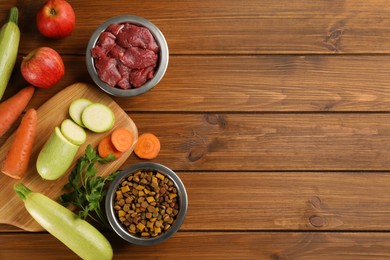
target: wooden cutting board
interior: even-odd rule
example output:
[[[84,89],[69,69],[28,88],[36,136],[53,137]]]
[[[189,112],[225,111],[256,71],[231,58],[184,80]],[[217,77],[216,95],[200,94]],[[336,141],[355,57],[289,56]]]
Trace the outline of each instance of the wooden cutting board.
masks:
[[[75,164],[78,158],[84,155],[86,146],[90,144],[95,148],[100,140],[118,127],[124,127],[130,130],[133,134],[135,144],[138,139],[138,132],[136,126],[130,117],[105,93],[95,86],[89,85],[82,83],[75,83],[61,91],[37,109],[38,117],[37,132],[30,162],[29,170],[21,180],[16,180],[0,173],[0,223],[4,223],[13,225],[28,231],[42,231],[43,229],[29,214],[26,210],[22,201],[16,194],[13,189],[14,184],[21,182],[33,191],[42,193],[58,201],[58,196],[64,192],[63,187],[67,182],[68,174]],[[59,126],[64,119],[69,118],[68,109],[72,101],[81,97],[104,104],[111,108],[115,115],[115,126],[108,132],[98,134],[87,130],[87,141],[80,147],[72,165],[64,176],[54,181],[43,180],[38,173],[36,169],[36,160],[39,153],[44,144],[53,131],[56,126]],[[133,147],[117,160],[108,164],[99,166],[99,174],[105,176],[119,169],[133,151],[134,144]],[[4,160],[11,142],[15,138],[13,133],[0,149],[0,163]]]

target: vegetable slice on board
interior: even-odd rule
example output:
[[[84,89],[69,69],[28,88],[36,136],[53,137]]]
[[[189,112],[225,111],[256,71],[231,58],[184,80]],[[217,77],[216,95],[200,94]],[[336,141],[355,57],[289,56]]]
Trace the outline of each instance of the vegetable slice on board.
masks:
[[[114,130],[111,135],[111,141],[114,146],[116,149],[117,150],[121,152],[124,152],[131,148],[131,147],[133,143],[133,136],[131,132],[128,129],[124,128],[118,128]]]
[[[115,121],[115,116],[111,109],[107,106],[103,104],[99,103],[93,103],[85,108],[82,113],[81,118],[83,123],[85,127],[92,131],[97,133],[101,133],[111,129],[114,125]]]
[[[0,137],[6,132],[18,118],[21,114],[29,102],[33,95],[35,90],[33,86],[29,86],[24,88],[17,93],[13,96],[1,103],[0,104]]]
[[[84,126],[81,119],[81,115],[84,109],[88,106],[92,104],[92,101],[89,100],[84,98],[81,98],[74,100],[71,104],[69,108],[69,114],[72,120],[82,127]]]
[[[13,178],[17,179],[21,179],[27,170],[29,163],[36,134],[37,122],[37,111],[32,108],[27,111],[22,120],[19,126],[16,131],[15,138],[12,143],[3,162],[1,171],[5,174]]]
[[[82,145],[86,140],[87,136],[85,130],[80,126],[70,119],[65,119],[61,124],[60,128],[62,133],[64,136],[66,138],[72,143],[76,145]]]
[[[118,151],[114,146],[111,141],[111,136],[106,136],[99,142],[98,147],[98,153],[102,158],[106,158],[111,154],[113,154],[115,158],[119,158],[122,154],[122,152]]]
[[[96,260],[97,259],[101,260],[112,259],[113,255],[113,250],[108,240],[94,227],[89,223],[79,217],[73,212],[41,193],[33,192],[24,185],[20,183],[14,186],[14,190],[24,202],[25,207],[30,214],[42,227],[59,240],[80,257],[84,259]]]
[[[153,134],[151,133],[144,133],[138,137],[138,141],[134,149],[135,154],[140,158],[143,159],[152,159],[156,158],[159,152],[161,147],[159,139]]]

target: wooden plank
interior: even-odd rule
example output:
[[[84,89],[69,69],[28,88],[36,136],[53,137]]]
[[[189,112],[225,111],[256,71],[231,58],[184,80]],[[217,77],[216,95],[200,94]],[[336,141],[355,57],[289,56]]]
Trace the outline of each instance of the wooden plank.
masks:
[[[263,55],[259,56],[214,56],[205,58],[204,56],[171,56],[170,63],[166,74],[162,81],[151,91],[143,95],[130,98],[113,98],[126,111],[168,112],[183,111],[224,111],[228,110],[232,112],[294,112],[351,111],[355,112],[364,111],[390,111],[390,90],[388,86],[390,75],[387,68],[390,67],[390,56],[320,56],[316,55],[302,56],[278,55]],[[64,56],[66,71],[65,77],[55,87],[48,89],[38,89],[29,106],[38,107],[63,88],[77,81],[92,83],[85,66],[84,57],[70,56]],[[13,76],[4,98],[9,97],[27,84],[23,79],[20,73],[20,62],[18,62]]]
[[[185,173],[179,172],[180,177],[184,183],[189,195],[189,207],[188,214],[182,228],[184,230],[202,230],[206,231],[219,230],[253,230],[344,230],[377,230],[388,231],[390,227],[387,220],[390,212],[390,195],[386,192],[390,186],[390,175],[386,173],[364,173],[352,172],[348,173],[332,172],[221,172],[216,173],[208,172],[193,172]]]
[[[132,98],[131,102],[121,99],[115,99],[125,110],[136,111],[234,111],[247,112],[270,111],[390,111],[390,92],[388,87],[390,76],[387,69],[390,65],[390,57],[386,56],[282,56],[269,55],[267,56],[215,56],[211,57],[197,56],[173,56],[167,72],[161,83],[149,93],[142,96]]]
[[[137,125],[139,133],[152,132],[158,135],[163,145],[157,161],[167,164],[176,170],[210,170],[222,171],[226,170],[265,171],[295,170],[316,171],[336,171],[340,170],[355,171],[390,170],[390,152],[388,148],[390,144],[390,115],[379,113],[355,113],[315,114],[308,113],[300,114],[289,113],[285,114],[232,114],[228,113],[216,114],[211,113],[199,114],[163,113],[159,114],[128,112],[131,117]],[[136,159],[125,162],[133,163]]]
[[[189,199],[188,214],[180,230],[185,231],[238,231],[242,230],[253,231],[265,230],[274,231],[324,230],[341,231],[366,231],[375,230],[386,231],[390,230],[390,224],[387,220],[390,213],[390,196],[388,192],[390,184],[390,174],[370,172],[366,173],[352,172],[213,172],[177,172],[185,185]],[[19,229],[6,225],[0,225],[0,232],[19,232]]]
[[[162,259],[244,259],[338,259],[342,260],[357,259],[388,259],[390,255],[390,234],[384,233],[330,233],[306,232],[302,233],[296,232],[232,232],[179,232],[174,237],[162,244],[145,248],[120,241],[112,234],[106,234],[111,242],[114,252],[114,259],[126,258],[147,259],[155,258]],[[20,259],[27,258],[32,260],[39,259],[75,259],[75,254],[50,235],[45,233],[31,234],[1,234],[0,255],[1,259]]]
[[[153,132],[160,138],[162,148],[157,160],[177,170],[216,171],[324,171],[388,171],[390,167],[390,152],[388,148],[390,144],[390,115],[385,113],[375,113],[297,114],[293,113],[281,114],[240,114],[224,113],[220,114],[206,113],[145,113],[129,112],[128,114],[136,124],[140,134],[146,132]],[[124,164],[129,165],[140,160],[132,155]],[[4,143],[8,136],[3,136],[0,143]]]
[[[95,29],[108,18],[122,14],[129,14],[142,16],[152,21],[161,29],[168,41],[171,53],[176,54],[213,54],[230,53],[253,54],[286,53],[390,53],[390,22],[388,18],[390,13],[388,2],[384,0],[366,1],[362,0],[334,1],[265,1],[249,0],[245,1],[225,0],[210,1],[206,0],[194,1],[135,1],[130,4],[125,0],[116,1],[107,9],[107,3],[102,1],[92,4],[87,0],[69,0],[75,9],[77,20],[77,26],[72,36],[60,41],[51,41],[50,45],[63,53],[84,53],[89,37]],[[21,13],[20,24],[22,31],[21,53],[26,53],[30,50],[39,46],[47,45],[47,39],[40,35],[36,27],[32,26],[35,22],[35,15],[42,2],[31,0],[20,1],[12,0],[0,2],[0,21],[4,20],[10,7],[17,4]]]

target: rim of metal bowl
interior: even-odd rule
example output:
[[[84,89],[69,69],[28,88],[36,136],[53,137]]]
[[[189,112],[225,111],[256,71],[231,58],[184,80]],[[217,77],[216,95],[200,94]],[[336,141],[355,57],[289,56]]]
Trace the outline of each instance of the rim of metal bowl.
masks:
[[[157,26],[156,26],[150,21],[138,16],[130,15],[121,15],[109,19],[99,26],[92,35],[88,43],[86,51],[86,63],[88,72],[93,80],[101,89],[107,93],[115,96],[124,97],[140,95],[148,91],[158,84],[163,77],[167,69],[169,60],[169,52],[166,40],[164,36]],[[123,23],[128,22],[145,27],[151,32],[159,46],[159,60],[154,77],[147,82],[142,86],[138,88],[127,89],[127,90],[112,87],[99,78],[96,71],[93,58],[91,54],[91,50],[95,45],[101,33],[110,25],[114,23]]]
[[[139,245],[153,245],[161,243],[175,234],[180,228],[185,218],[188,207],[188,199],[185,187],[180,178],[169,168],[161,164],[153,162],[141,162],[128,167],[120,172],[117,177],[113,180],[109,186],[105,202],[105,208],[108,220],[111,227],[119,236],[128,242]],[[173,181],[178,190],[179,200],[179,212],[173,224],[170,229],[161,235],[151,238],[142,238],[131,235],[123,226],[115,215],[114,206],[114,198],[115,192],[123,179],[133,172],[142,169],[154,169],[160,171]]]

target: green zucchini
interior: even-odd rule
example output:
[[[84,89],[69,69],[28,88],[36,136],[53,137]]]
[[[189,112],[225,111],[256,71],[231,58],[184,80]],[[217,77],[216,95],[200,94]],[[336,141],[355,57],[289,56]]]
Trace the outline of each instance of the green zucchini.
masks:
[[[72,250],[76,254],[83,259],[99,260],[112,259],[113,255],[113,250],[108,240],[94,227],[89,223],[79,217],[71,211],[48,197],[40,193],[32,191],[23,184],[19,183],[14,186],[14,190],[21,198],[24,202],[26,209],[31,215],[42,227]]]
[[[18,17],[19,13],[17,7],[12,7],[10,10],[8,20],[0,29],[0,100],[2,98],[12,73],[16,61],[20,39],[20,31],[18,25]]]
[[[59,127],[55,127],[53,132],[45,143],[38,155],[36,162],[36,168],[41,177],[46,180],[55,180],[63,176],[68,169],[71,165],[80,146],[74,144],[67,139],[62,133]]]

